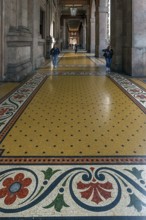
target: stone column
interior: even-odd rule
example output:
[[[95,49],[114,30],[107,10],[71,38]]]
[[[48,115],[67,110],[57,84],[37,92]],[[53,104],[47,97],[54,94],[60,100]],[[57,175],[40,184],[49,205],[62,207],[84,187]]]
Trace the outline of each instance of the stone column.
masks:
[[[50,51],[53,45],[53,40],[54,42],[53,35],[53,28],[52,13],[52,1],[47,1],[46,18],[47,24],[46,22],[47,28],[46,27],[47,32],[46,32],[47,34],[46,39],[47,49],[48,53],[47,51],[47,58],[50,58]]]
[[[113,61],[112,62],[112,68],[113,70],[118,72],[122,72],[122,62],[123,62],[122,58],[122,54],[123,50],[122,51],[123,43],[123,1],[119,0],[112,0],[111,3],[111,45],[114,51]]]
[[[146,76],[146,1],[144,0],[132,0],[132,76]]]
[[[132,71],[131,67],[132,53],[132,21],[132,0],[126,1],[128,0],[123,0],[123,14],[124,12],[123,21],[123,54],[122,63],[123,69],[122,67],[123,72],[129,75],[131,75],[131,71]]]
[[[87,21],[86,28],[86,47],[88,54],[90,51],[90,16],[89,7],[87,7],[86,12],[86,17]]]
[[[54,19],[53,21],[54,17],[53,19],[54,11],[53,1],[49,1],[50,7],[50,35],[52,39],[51,48],[53,47],[55,41],[54,34]]]
[[[66,24],[66,45],[65,43],[66,47],[67,48],[68,48],[69,40],[69,34],[67,26],[67,22]]]
[[[83,45],[83,23],[82,25],[83,21],[81,21],[81,24],[79,34],[79,43],[82,49]]]
[[[103,53],[102,50],[107,47],[107,25],[108,13],[107,0],[100,0],[98,11],[99,10],[98,14],[99,12],[99,57],[103,57]]]
[[[16,18],[18,18],[19,4],[18,6],[19,2],[16,0],[12,0],[10,1],[9,2],[10,6],[9,7],[9,14],[10,12],[9,16],[9,20],[10,28],[15,29],[18,27],[18,20],[20,20]]]
[[[84,50],[85,48],[86,50],[86,19],[83,19],[83,46],[82,44]]]
[[[90,24],[91,28],[90,37],[90,51],[91,53],[95,53],[95,0],[92,0],[91,13]]]
[[[13,0],[11,1],[5,0],[6,8],[5,7],[6,18],[5,27],[6,25],[5,37],[6,41],[5,54],[6,69],[5,74],[5,80],[8,81],[19,81],[23,80],[26,76],[32,72],[31,51],[32,40],[32,36],[28,28],[28,0],[24,1],[20,0]]]
[[[4,77],[5,68],[4,59],[4,51],[5,43],[4,38],[5,40],[4,35],[4,8],[5,0],[1,0],[0,3],[0,25],[1,23],[0,30],[0,79],[1,81]]]
[[[57,36],[56,34],[57,40],[57,42],[60,49],[61,47],[61,41],[60,37],[61,29],[60,16],[61,13],[60,10],[59,6],[57,6],[57,22],[56,20],[57,24],[57,34],[56,32]]]
[[[37,60],[38,46],[38,42],[39,26],[39,19],[40,19],[38,15],[39,13],[39,9],[40,3],[39,5],[39,0],[32,0],[32,7],[33,5],[32,12],[32,16],[33,26],[32,39],[33,37],[32,46],[32,61],[33,67],[34,69],[38,67]]]
[[[17,0],[17,9],[18,7],[17,11],[18,9],[17,23],[20,28],[26,27],[24,28],[28,27],[28,0]]]
[[[95,56],[98,57],[99,57],[99,0],[96,0],[96,5],[95,20],[96,20],[95,23],[96,24],[95,27]]]
[[[50,58],[50,52],[52,44],[52,38],[50,34],[50,19],[51,21],[50,17],[51,11],[50,7],[50,3],[51,2],[47,1],[46,6],[46,58],[50,59],[48,58]]]
[[[67,31],[67,26],[66,19],[64,19],[63,22],[63,49],[66,49],[67,47],[67,32],[66,29]]]

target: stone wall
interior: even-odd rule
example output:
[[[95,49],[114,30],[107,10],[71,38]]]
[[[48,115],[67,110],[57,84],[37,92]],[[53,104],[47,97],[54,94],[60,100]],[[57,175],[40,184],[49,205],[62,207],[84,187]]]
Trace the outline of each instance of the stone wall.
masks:
[[[32,46],[32,34],[28,27],[28,0],[23,1],[21,0],[16,0],[8,1],[10,0],[5,0],[5,6],[4,10],[5,14],[5,40],[6,38],[5,47],[5,65],[4,80],[9,81],[19,81],[25,78],[32,70],[31,54]]]
[[[46,16],[46,0],[0,0],[0,20],[1,26],[0,41],[0,53],[1,57],[0,62],[1,69],[0,74],[0,81],[21,81],[26,77],[34,72],[36,68],[37,68],[44,63],[46,54],[45,49],[46,51],[46,31],[47,27]],[[43,39],[40,33],[40,9],[44,11],[44,34]]]

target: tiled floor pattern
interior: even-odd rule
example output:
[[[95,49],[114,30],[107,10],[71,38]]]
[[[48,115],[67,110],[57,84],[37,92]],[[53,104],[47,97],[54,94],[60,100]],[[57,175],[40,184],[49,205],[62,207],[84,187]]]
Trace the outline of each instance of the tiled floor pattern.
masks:
[[[146,84],[143,79],[139,78],[141,79],[137,78],[130,78],[130,80],[139,86],[145,89],[146,89]]]
[[[2,83],[0,86],[0,99],[1,99],[7,94],[17,87],[19,84],[20,83]]]
[[[144,79],[140,80],[144,83],[146,83],[146,79]]]
[[[0,142],[1,142],[9,130],[23,111],[42,84],[46,78],[46,76],[39,73],[37,74],[36,74],[30,79],[26,82],[20,87],[12,92],[6,99],[2,100],[0,104]]]
[[[1,156],[4,150],[2,149],[0,149],[0,156]]]
[[[146,89],[142,88],[141,88],[137,85],[136,85],[129,80],[122,76],[118,74],[111,74],[110,77],[112,79],[117,83],[117,86],[118,84],[134,102],[146,113]]]
[[[54,76],[47,79],[27,108],[2,142],[2,148],[5,149],[3,156],[28,156],[48,155],[51,156],[85,156],[126,155],[142,155],[146,153],[145,146],[146,141],[145,134],[146,129],[145,114],[112,82],[108,77],[100,76]],[[17,97],[16,101],[20,98],[21,104],[25,96],[23,97]],[[8,118],[6,118],[6,124],[7,122]]]
[[[57,219],[69,220],[70,219],[77,220],[81,219],[88,220],[146,220],[146,149],[145,151],[146,138],[145,134],[146,128],[146,115],[122,90],[105,75],[103,60],[87,59],[85,55],[80,54],[76,60],[73,54],[67,53],[60,59],[58,70],[53,70],[48,64],[39,71],[44,79],[46,80],[41,87],[35,86],[37,92],[25,110],[23,109],[12,128],[3,140],[0,148],[5,150],[0,159],[1,168],[0,171],[0,219],[23,219],[23,217],[52,220]]]
[[[102,75],[106,73],[102,71],[101,71],[99,67],[100,67],[99,63],[102,61],[92,58],[94,59],[94,63],[93,61],[88,54],[88,56],[84,53],[79,53],[75,54],[70,52],[71,53],[64,54],[62,57],[62,54],[59,58],[58,68],[57,69],[53,69],[53,67],[52,62],[50,62],[45,66],[42,69],[41,67],[41,71],[45,72],[50,70],[53,71],[53,74],[64,73],[64,72],[68,72],[70,75],[75,73],[76,71],[76,74],[82,73],[88,74],[90,71],[90,74],[94,72],[95,76],[96,75],[98,71],[98,75],[102,73]],[[103,62],[102,65],[103,67]]]
[[[3,166],[0,173],[1,174],[0,187],[1,206],[0,207],[1,217],[12,217],[14,212],[16,217],[29,217],[33,212],[33,217],[38,217],[43,215],[44,217],[55,216],[61,217],[62,216],[68,217],[85,216],[83,217],[90,216],[90,220],[92,216],[121,216],[121,206],[123,211],[122,216],[145,216],[146,210],[146,178],[146,169],[144,165],[122,165],[114,165],[114,167],[111,165],[76,165],[72,166],[68,165],[57,166],[53,165],[43,166],[44,165],[36,166],[14,166],[16,167]]]

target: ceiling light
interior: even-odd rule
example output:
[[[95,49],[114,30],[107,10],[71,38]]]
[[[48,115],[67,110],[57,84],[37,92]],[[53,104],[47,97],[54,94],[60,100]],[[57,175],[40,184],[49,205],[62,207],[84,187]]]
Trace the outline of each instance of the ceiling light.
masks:
[[[70,9],[71,16],[76,16],[77,14],[77,8],[75,8],[74,6],[71,8]]]

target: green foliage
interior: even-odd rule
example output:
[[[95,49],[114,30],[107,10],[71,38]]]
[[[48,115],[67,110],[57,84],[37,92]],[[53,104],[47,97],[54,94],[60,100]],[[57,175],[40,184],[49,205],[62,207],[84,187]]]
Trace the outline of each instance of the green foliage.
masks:
[[[43,172],[45,177],[44,176],[45,180],[50,180],[53,175],[57,172],[61,170],[56,170],[54,171],[50,168],[49,168],[45,171],[41,171]]]
[[[49,205],[45,207],[44,208],[48,209],[52,207],[54,207],[54,209],[58,212],[60,212],[63,207],[70,207],[65,203],[64,199],[64,195],[59,193],[53,202]]]

